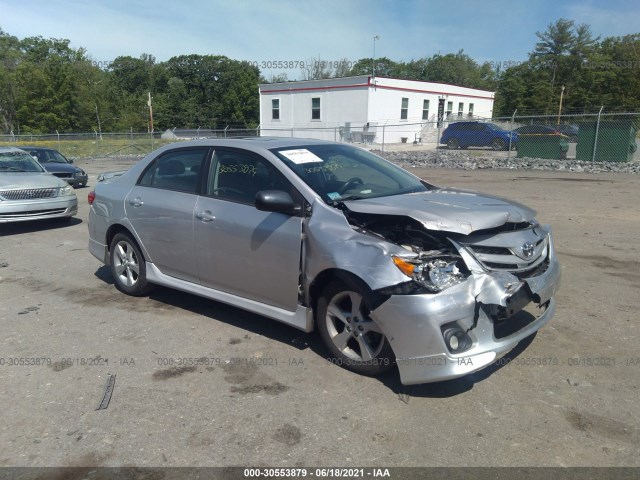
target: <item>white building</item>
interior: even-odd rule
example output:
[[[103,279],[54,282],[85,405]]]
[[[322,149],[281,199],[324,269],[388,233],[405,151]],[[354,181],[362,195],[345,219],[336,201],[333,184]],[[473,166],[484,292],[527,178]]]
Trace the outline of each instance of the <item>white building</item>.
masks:
[[[438,110],[440,105],[444,128],[446,122],[482,118],[491,118],[493,112],[494,92],[438,83],[365,76],[265,84],[260,85],[260,127],[262,136],[290,136],[373,143],[436,142],[438,127]]]

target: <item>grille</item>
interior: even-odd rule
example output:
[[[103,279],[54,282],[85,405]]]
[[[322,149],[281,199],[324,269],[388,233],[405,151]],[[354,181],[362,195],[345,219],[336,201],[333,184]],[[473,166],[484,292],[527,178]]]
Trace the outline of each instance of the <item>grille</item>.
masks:
[[[70,173],[53,173],[53,175],[59,178],[73,178],[74,175]]]
[[[541,270],[537,267],[542,267],[548,256],[548,238],[546,237],[539,240],[535,243],[533,255],[529,258],[523,258],[515,253],[519,247],[513,247],[509,248],[474,245],[468,245],[467,247],[473,255],[487,270],[494,271],[505,271],[515,273],[521,272],[541,274]]]
[[[57,196],[58,192],[58,188],[42,188],[40,189],[30,189],[12,190],[8,190],[0,191],[0,197],[6,200],[27,200],[47,198],[52,198]]]

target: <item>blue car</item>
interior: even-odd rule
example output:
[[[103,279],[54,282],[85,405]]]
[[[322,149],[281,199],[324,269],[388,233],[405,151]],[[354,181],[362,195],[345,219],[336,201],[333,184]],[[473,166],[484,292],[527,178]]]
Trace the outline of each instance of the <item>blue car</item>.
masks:
[[[55,149],[42,147],[20,146],[20,149],[27,152],[32,156],[37,159],[40,164],[44,167],[46,171],[57,177],[62,179],[75,188],[86,186],[88,181],[88,175],[80,168],[73,165],[73,161],[67,158]]]
[[[507,150],[511,144],[511,148],[517,147],[518,135],[516,132],[510,132],[501,128],[494,124],[490,123],[472,121],[470,122],[458,122],[450,124],[443,132],[440,142],[442,144],[446,144],[449,149],[465,149],[469,147],[490,147],[494,150]]]

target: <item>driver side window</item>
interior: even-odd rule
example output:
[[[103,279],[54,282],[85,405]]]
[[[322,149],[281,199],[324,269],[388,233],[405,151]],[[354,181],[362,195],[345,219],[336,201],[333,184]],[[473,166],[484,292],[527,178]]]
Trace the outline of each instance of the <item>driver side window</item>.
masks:
[[[267,160],[256,154],[245,151],[228,149],[230,150],[215,150],[212,161],[212,165],[207,183],[206,195],[214,198],[253,205],[255,201],[255,197],[258,192],[264,190],[281,190],[290,194],[296,203],[302,203],[302,197],[286,178],[272,165]]]

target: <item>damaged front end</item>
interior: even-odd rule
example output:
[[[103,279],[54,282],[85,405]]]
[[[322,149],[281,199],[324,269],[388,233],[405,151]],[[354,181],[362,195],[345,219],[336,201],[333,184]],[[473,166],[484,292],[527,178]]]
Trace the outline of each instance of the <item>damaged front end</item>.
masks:
[[[410,216],[356,212],[344,205],[339,209],[320,207],[325,213],[314,212],[309,227],[309,243],[312,253],[309,257],[309,276],[331,263],[356,275],[367,283],[379,300],[370,313],[370,317],[382,330],[394,352],[403,384],[415,384],[451,379],[483,368],[540,328],[553,316],[555,309],[554,295],[559,286],[560,269],[555,255],[550,227],[537,224],[533,217],[473,231],[432,230],[419,220]],[[343,220],[333,224],[341,230],[347,223],[351,231],[350,240],[341,235],[331,235],[324,215],[341,215]],[[342,244],[339,258],[317,257],[313,253],[336,251],[335,246],[325,249],[326,243],[339,238]],[[325,224],[323,229],[314,228],[314,224]]]

